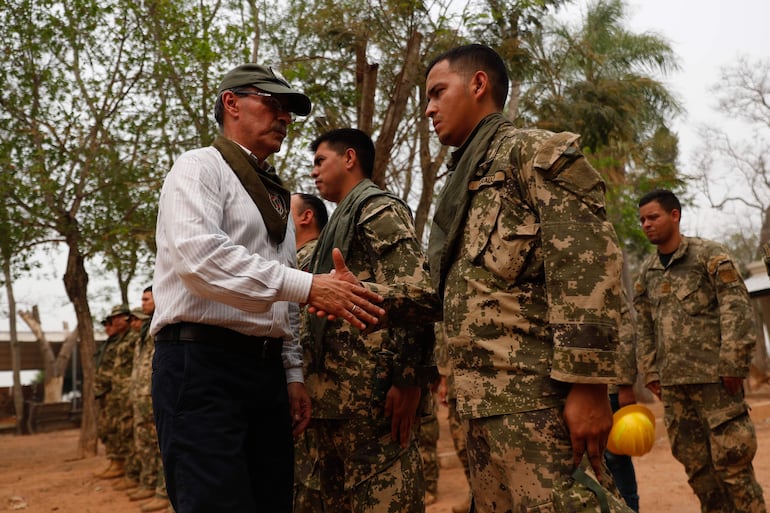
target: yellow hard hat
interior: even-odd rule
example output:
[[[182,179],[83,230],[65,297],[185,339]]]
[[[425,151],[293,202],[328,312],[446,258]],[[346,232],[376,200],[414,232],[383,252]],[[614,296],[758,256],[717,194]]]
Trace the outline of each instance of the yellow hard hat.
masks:
[[[653,414],[647,407],[637,404],[632,404],[619,409],[613,416],[613,425],[607,443],[607,449],[616,454],[632,456],[642,456],[652,449],[655,439],[655,419]]]

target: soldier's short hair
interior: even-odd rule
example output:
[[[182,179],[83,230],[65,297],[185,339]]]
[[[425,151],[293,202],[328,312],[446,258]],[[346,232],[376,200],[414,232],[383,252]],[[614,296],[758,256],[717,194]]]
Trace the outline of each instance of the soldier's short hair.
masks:
[[[675,209],[681,213],[682,210],[680,201],[674,193],[669,190],[663,189],[656,189],[649,192],[640,198],[638,203],[638,207],[641,207],[653,201],[658,202],[664,210],[668,213]]]
[[[313,216],[318,230],[322,230],[328,222],[328,212],[324,203],[319,197],[309,194],[300,192],[296,194],[300,200],[303,209],[309,209],[313,212]]]
[[[315,152],[322,143],[325,143],[341,156],[349,148],[354,150],[365,177],[371,178],[373,173],[375,154],[375,148],[370,136],[361,130],[353,128],[339,128],[322,134],[311,143],[311,151]]]
[[[481,44],[469,44],[454,48],[435,57],[429,64],[426,71],[426,77],[434,66],[440,62],[446,60],[453,71],[470,74],[480,70],[486,73],[492,85],[492,97],[497,107],[502,111],[508,95],[509,81],[507,69],[500,55],[491,48]]]

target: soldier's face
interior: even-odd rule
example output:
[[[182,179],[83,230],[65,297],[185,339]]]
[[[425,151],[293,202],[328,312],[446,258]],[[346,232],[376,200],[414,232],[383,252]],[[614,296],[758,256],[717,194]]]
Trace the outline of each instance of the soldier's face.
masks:
[[[676,234],[680,216],[679,210],[674,209],[670,212],[665,211],[658,201],[652,201],[639,208],[639,213],[641,226],[646,236],[650,242],[656,245],[664,244],[672,239]]]
[[[129,321],[129,317],[126,315],[119,315],[111,318],[112,324],[113,330],[114,328],[114,333],[123,333],[130,328]]]
[[[314,178],[315,184],[322,198],[337,203],[341,201],[349,191],[349,183],[351,179],[348,162],[351,157],[347,151],[341,155],[326,143],[326,142],[322,142],[318,147],[314,155],[313,164],[311,175]]]
[[[141,307],[143,312],[147,315],[152,315],[155,309],[154,299],[152,291],[147,291],[143,293],[141,299]]]
[[[472,132],[478,121],[478,105],[475,101],[470,89],[470,80],[462,74],[451,69],[448,61],[444,60],[435,64],[428,74],[426,81],[426,93],[428,100],[428,105],[425,113],[432,121],[434,129],[441,143],[459,148]]]
[[[116,331],[115,327],[113,326],[112,319],[106,319],[104,323],[105,334],[106,333],[108,337],[113,335],[117,332]]]

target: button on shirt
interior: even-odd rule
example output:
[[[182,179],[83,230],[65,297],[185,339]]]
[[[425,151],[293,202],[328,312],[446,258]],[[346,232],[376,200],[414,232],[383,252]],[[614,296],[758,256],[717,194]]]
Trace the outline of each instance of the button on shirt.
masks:
[[[270,240],[260,212],[232,170],[214,147],[206,147],[187,152],[178,159],[167,176],[161,192],[156,232],[157,250],[153,286],[156,308],[151,327],[153,336],[166,325],[181,322],[201,323],[227,328],[247,335],[280,338],[284,340],[283,357],[288,382],[302,381],[302,359],[298,339],[299,303],[307,301],[312,282],[312,275],[294,268],[296,261],[294,226],[290,221],[284,241],[277,245]]]

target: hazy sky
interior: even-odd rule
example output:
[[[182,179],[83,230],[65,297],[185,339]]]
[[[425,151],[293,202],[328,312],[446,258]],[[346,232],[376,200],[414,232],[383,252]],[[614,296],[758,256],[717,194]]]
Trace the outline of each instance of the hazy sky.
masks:
[[[698,145],[696,130],[699,125],[709,123],[724,126],[730,124],[713,109],[715,103],[708,90],[718,80],[720,67],[730,64],[739,55],[765,59],[770,58],[770,31],[765,27],[770,18],[770,0],[709,0],[697,2],[681,0],[631,0],[629,4],[629,26],[637,32],[652,31],[666,38],[679,56],[681,70],[664,80],[677,93],[688,113],[676,121],[673,128],[680,136],[680,169],[687,173],[695,172],[690,163]],[[64,263],[63,255],[44,262],[46,267],[57,269],[56,275],[47,279],[20,281],[15,288],[17,300],[24,305],[39,304],[44,327],[49,330],[60,330],[64,319],[74,328],[74,312],[66,297],[61,279]],[[703,206],[696,212],[686,212],[683,221],[683,230],[692,235],[715,236],[723,231],[721,227],[734,224],[735,214],[721,214]],[[92,277],[89,293],[110,298],[95,302],[93,309],[95,315],[102,315],[119,299],[115,290],[104,292],[108,284]],[[144,283],[136,283],[130,298],[133,306],[138,306]],[[587,3],[582,0],[574,9],[573,15],[578,15]],[[0,314],[0,330],[6,330],[6,315]],[[7,302],[3,294],[0,300],[0,307],[7,312]],[[26,325],[19,321],[19,329],[26,329]]]

